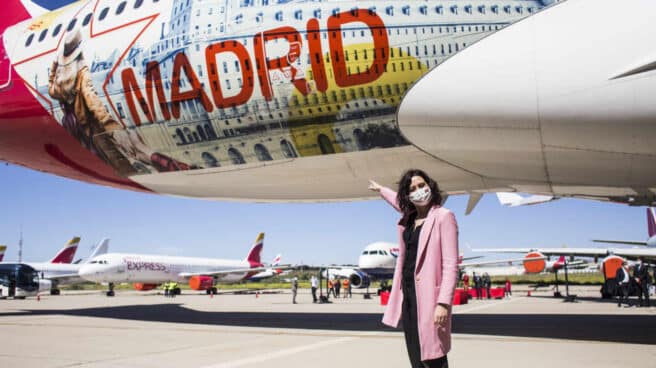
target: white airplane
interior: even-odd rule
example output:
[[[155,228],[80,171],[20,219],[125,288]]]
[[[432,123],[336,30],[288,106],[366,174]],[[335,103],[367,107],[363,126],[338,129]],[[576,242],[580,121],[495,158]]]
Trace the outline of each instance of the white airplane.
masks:
[[[263,248],[264,233],[260,233],[245,260],[234,260],[199,258],[137,254],[109,253],[94,258],[80,268],[78,275],[86,280],[98,283],[106,283],[110,286],[106,296],[114,296],[114,284],[119,283],[131,283],[140,284],[137,290],[150,290],[165,282],[173,281],[180,282],[188,282],[192,290],[204,290],[208,293],[216,293],[216,282],[234,282],[245,280],[254,275],[267,269],[260,261]],[[179,293],[179,289],[174,292]]]
[[[654,2],[607,0],[511,0],[307,1],[267,0],[77,1],[58,9],[47,6],[51,1],[6,0],[0,24],[0,160],[84,181],[139,191],[215,199],[226,198],[266,201],[310,201],[373,198],[365,186],[368,178],[391,186],[410,162],[438,178],[442,189],[449,194],[471,194],[474,200],[485,192],[514,191],[562,197],[592,198],[634,204],[654,203],[656,109],[649,98],[656,89],[646,46],[654,37]],[[77,93],[77,70],[84,79],[86,93]]]
[[[39,291],[49,291],[51,295],[60,295],[59,285],[81,283],[87,281],[79,277],[78,272],[81,268],[83,264],[77,263],[58,263],[50,261],[51,262],[24,262],[33,268],[38,272],[39,278]],[[110,239],[104,238],[94,247],[93,253],[87,259],[87,261],[99,255],[107,253]],[[70,242],[53,260],[59,259],[58,257],[63,254],[67,254],[72,260],[76,251],[70,251],[71,247]],[[79,238],[75,238],[74,246],[76,249],[79,243]]]
[[[285,271],[281,268],[279,268],[281,260],[281,256],[279,253],[274,259],[271,264],[267,269],[256,274],[248,278],[248,281],[260,281],[264,279],[271,278],[271,277],[283,275]]]
[[[399,252],[399,244],[384,242],[375,242],[366,246],[359,257],[358,263],[358,267],[340,266],[328,266],[323,273],[323,277],[343,277],[349,279],[353,288],[363,288],[368,287],[373,279],[380,280],[392,280]],[[465,261],[475,259],[481,257],[465,257],[461,255],[458,261],[459,268],[462,269],[469,267],[517,262],[521,261],[527,263],[524,258],[488,261],[482,261],[463,263]],[[543,261],[547,257],[541,256],[527,262],[537,262]]]
[[[619,244],[634,245],[646,246],[652,248],[656,248],[656,213],[654,208],[647,208],[647,231],[649,238],[645,241],[638,241],[616,240],[603,240],[597,239],[593,240],[594,242],[603,243]]]

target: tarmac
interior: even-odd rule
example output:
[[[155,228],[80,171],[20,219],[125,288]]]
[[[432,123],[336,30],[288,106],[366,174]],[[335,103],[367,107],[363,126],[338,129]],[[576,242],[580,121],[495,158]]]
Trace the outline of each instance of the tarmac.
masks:
[[[206,368],[249,367],[409,367],[402,331],[389,328],[380,323],[384,309],[377,296],[367,299],[355,292],[352,299],[333,299],[331,304],[313,304],[309,290],[299,290],[298,304],[292,304],[289,289],[262,293],[239,295],[224,293],[214,296],[192,292],[173,298],[166,298],[156,292],[119,291],[115,297],[109,299],[100,292],[65,292],[59,296],[45,296],[23,300],[0,300],[0,334],[2,341],[0,352],[0,367],[195,367]],[[569,303],[553,297],[550,290],[536,291],[528,298],[525,290],[515,289],[511,299],[471,301],[468,305],[454,306],[452,351],[448,355],[450,367],[589,367],[656,366],[656,308],[618,308],[614,302],[599,300],[598,287],[580,287],[569,290],[578,295],[577,302]]]

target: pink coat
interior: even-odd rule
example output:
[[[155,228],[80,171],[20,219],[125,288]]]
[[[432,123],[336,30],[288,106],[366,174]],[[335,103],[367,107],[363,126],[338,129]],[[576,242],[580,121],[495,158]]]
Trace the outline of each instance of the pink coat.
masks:
[[[419,338],[422,360],[436,359],[446,355],[450,351],[451,343],[451,308],[449,308],[449,318],[445,326],[436,325],[433,321],[435,308],[439,303],[451,306],[458,277],[458,229],[454,214],[449,210],[439,206],[434,206],[429,212],[420,233],[415,274],[415,284],[417,299],[417,307]],[[397,328],[401,318],[403,301],[402,280],[402,268],[405,257],[405,245],[403,239],[404,226],[399,224],[398,229],[400,247],[392,284],[392,289],[386,310],[383,319],[383,324]],[[388,188],[383,188],[380,192],[381,196],[396,209],[400,211],[396,199],[396,192]]]

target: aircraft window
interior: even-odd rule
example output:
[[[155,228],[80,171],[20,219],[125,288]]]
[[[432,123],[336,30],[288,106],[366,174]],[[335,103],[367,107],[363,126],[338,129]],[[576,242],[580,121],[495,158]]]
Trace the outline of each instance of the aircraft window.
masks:
[[[93,13],[90,13],[86,15],[83,21],[83,26],[87,26],[90,22],[92,18]]]
[[[423,5],[425,6],[421,6],[419,9],[421,14],[426,15],[427,13],[427,6]]]
[[[485,14],[485,5],[480,5],[478,8],[479,13],[484,14]]]
[[[518,6],[514,9],[516,9],[517,13],[522,14],[523,12],[523,8],[522,6]]]
[[[496,14],[498,14],[498,5],[493,5],[491,8],[492,12]]]
[[[72,19],[68,25],[67,30],[68,32],[72,31],[75,26],[77,19],[75,18],[73,19]]]
[[[388,6],[386,9],[386,14],[392,16],[394,15],[394,7],[392,6]]]
[[[122,1],[118,6],[116,10],[116,15],[120,15],[124,10],[126,6],[127,1]]]
[[[340,17],[339,16],[340,9],[338,8],[336,8],[332,10],[332,15],[336,17]]]
[[[294,15],[295,19],[300,20],[302,20],[303,16],[302,15],[302,10],[298,10],[296,11],[295,11]]]
[[[464,8],[466,13],[467,13],[471,14],[472,12],[472,6],[470,5],[466,5]]]
[[[46,30],[43,30],[39,36],[39,37],[38,41],[40,42],[44,40],[47,34],[48,29],[44,29]]]
[[[316,9],[315,8],[314,13],[313,12],[315,18],[321,19],[321,9]]]
[[[410,15],[410,7],[408,6],[404,6],[402,9],[403,14],[408,15]]]
[[[374,5],[373,7],[369,7],[368,10],[368,14],[371,15],[375,15],[376,13],[376,8]]]
[[[277,11],[279,12],[275,13],[275,19],[278,21],[282,21],[283,19],[283,15],[282,11]]]
[[[134,9],[137,9],[143,4],[143,0],[136,0],[134,5]]]
[[[504,5],[504,12],[508,13],[509,14],[511,10],[511,6],[510,5],[506,5],[505,7]]]
[[[62,27],[62,24],[58,24],[55,28],[53,32],[53,37],[57,36],[60,32]]]
[[[453,14],[457,14],[458,12],[458,6],[456,5],[452,5],[450,9]]]
[[[435,9],[436,13],[441,14],[443,14],[443,6],[441,5],[438,6],[437,5]]]

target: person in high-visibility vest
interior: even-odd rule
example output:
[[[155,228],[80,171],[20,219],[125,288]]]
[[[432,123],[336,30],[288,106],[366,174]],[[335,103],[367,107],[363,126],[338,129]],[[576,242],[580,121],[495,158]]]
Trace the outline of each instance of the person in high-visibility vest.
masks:
[[[328,295],[333,294],[334,297],[335,295],[334,287],[333,285],[333,281],[330,279],[328,279],[327,283]]]
[[[342,283],[343,291],[344,289],[343,298],[346,298],[347,296],[350,298],[352,297],[351,288],[351,284],[348,278],[345,278]]]
[[[176,282],[171,282],[170,285],[170,289],[169,293],[171,297],[175,297],[176,293],[177,295],[178,287],[178,283]]]
[[[165,297],[168,297],[169,295],[169,287],[168,282],[164,282],[162,285],[162,288],[164,292]]]

